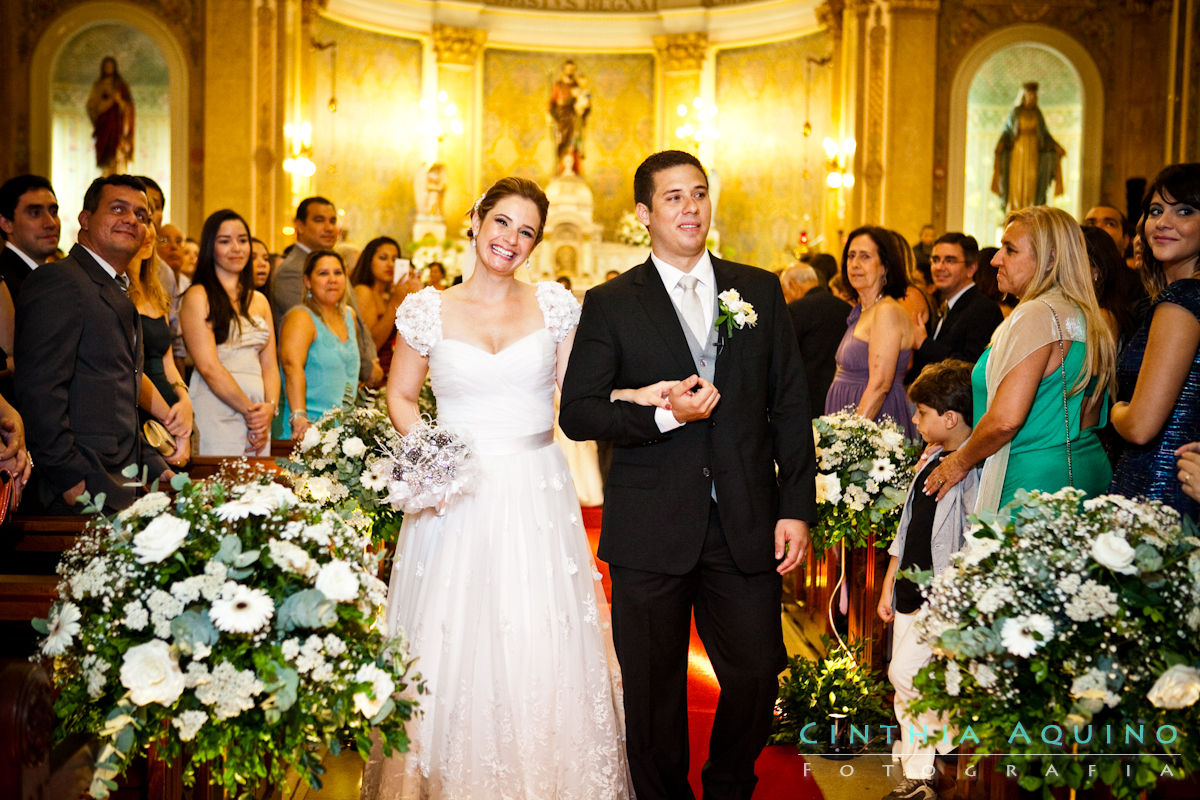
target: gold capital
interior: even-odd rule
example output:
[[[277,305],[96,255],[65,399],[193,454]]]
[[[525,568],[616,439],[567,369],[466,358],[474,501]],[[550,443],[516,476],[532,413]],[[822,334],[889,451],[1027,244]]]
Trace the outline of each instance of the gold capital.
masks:
[[[708,34],[703,32],[692,32],[679,34],[657,35],[653,37],[654,45],[665,72],[701,71],[708,47]]]
[[[435,24],[433,28],[433,44],[438,64],[448,64],[473,65],[479,57],[487,38],[487,32],[481,29]]]

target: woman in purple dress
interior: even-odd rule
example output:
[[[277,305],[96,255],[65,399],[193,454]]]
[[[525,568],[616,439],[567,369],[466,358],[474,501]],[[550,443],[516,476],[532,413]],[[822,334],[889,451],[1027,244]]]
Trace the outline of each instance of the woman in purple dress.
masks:
[[[864,225],[851,233],[844,251],[841,272],[842,278],[857,303],[847,319],[848,328],[836,353],[837,371],[826,398],[825,413],[833,413],[849,406],[859,415],[876,420],[886,416],[900,424],[908,437],[917,438],[902,381],[908,367],[914,342],[913,323],[899,300],[905,296],[908,285],[903,257],[897,250],[894,237],[884,228]]]

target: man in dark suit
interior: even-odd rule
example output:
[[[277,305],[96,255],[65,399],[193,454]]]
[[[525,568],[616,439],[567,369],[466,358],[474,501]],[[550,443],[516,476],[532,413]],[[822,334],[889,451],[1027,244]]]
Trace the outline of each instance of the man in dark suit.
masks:
[[[47,262],[57,249],[61,230],[58,202],[50,182],[41,176],[27,174],[14,177],[0,186],[0,232],[5,240],[5,246],[0,252],[0,276],[8,287],[15,303],[25,278],[34,270]]]
[[[973,279],[978,263],[978,245],[973,236],[952,232],[941,236],[934,244],[931,257],[931,269],[933,282],[944,301],[936,316],[916,326],[916,335],[912,366],[906,380],[910,383],[925,365],[952,358],[974,363],[988,346],[993,332],[1004,318],[999,306],[976,288]]]
[[[845,333],[851,305],[833,295],[821,284],[820,277],[813,266],[797,264],[784,272],[781,280],[807,379],[811,413],[815,416],[823,413],[826,395],[836,372],[836,351]]]
[[[137,493],[119,473],[130,463],[146,467],[151,477],[169,478],[172,474],[154,448],[142,447],[136,404],[142,377],[141,323],[136,308],[125,293],[127,267],[142,245],[150,218],[147,196],[140,180],[124,174],[96,179],[87,190],[79,217],[78,242],[65,259],[40,267],[25,281],[17,307],[16,386],[18,405],[25,422],[28,445],[36,465],[42,502],[52,514],[78,511],[75,501],[85,489],[93,496],[103,491],[109,509],[120,509],[130,504]]]
[[[636,216],[651,231],[651,259],[588,291],[564,381],[560,425],[575,440],[609,440],[615,445],[605,495],[599,555],[612,567],[614,639],[622,669],[630,766],[638,800],[689,799],[686,685],[688,640],[692,612],[721,687],[703,780],[706,799],[750,798],[755,784],[754,763],[769,733],[778,675],[786,661],[780,625],[781,575],[795,569],[808,549],[808,524],[815,518],[814,455],[805,381],[778,279],[771,273],[712,257],[705,248],[711,213],[706,173],[695,157],[676,150],[651,155],[635,172]],[[655,406],[609,401],[611,390],[646,386],[660,380],[676,381]],[[757,316],[714,327],[735,290]]]

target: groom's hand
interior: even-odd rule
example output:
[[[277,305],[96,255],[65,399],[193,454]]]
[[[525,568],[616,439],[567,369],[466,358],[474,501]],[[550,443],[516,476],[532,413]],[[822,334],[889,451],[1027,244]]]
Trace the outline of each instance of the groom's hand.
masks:
[[[685,423],[709,418],[721,396],[713,384],[694,374],[679,382],[668,391],[667,398],[671,411],[678,422]]]
[[[776,571],[783,576],[797,568],[807,555],[809,544],[808,524],[802,520],[792,519],[779,519],[775,528],[775,558],[782,559]]]

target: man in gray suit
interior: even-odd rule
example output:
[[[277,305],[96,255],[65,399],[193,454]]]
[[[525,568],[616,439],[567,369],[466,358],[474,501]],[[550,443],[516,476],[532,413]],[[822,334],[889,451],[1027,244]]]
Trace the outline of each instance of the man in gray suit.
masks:
[[[338,241],[339,227],[337,210],[332,202],[321,196],[307,197],[299,204],[293,224],[297,238],[296,243],[272,273],[268,289],[273,313],[277,340],[282,329],[283,318],[290,309],[302,303],[304,294],[303,279],[304,266],[309,253],[315,250],[332,250]],[[355,311],[357,342],[360,355],[360,380],[374,386],[382,382],[383,377],[373,340],[357,308],[354,292],[349,289],[349,275],[355,265],[346,263],[347,285],[347,301]]]
[[[16,330],[16,394],[39,479],[39,497],[50,513],[77,512],[76,499],[85,491],[106,494],[105,507],[116,511],[131,504],[138,492],[119,473],[131,463],[146,467],[151,478],[169,479],[173,474],[155,449],[142,446],[137,410],[143,355],[140,320],[136,308],[126,295],[126,270],[143,244],[151,214],[143,183],[129,174],[97,178],[86,191],[79,219],[78,242],[65,259],[38,268],[25,280],[17,307]]]

